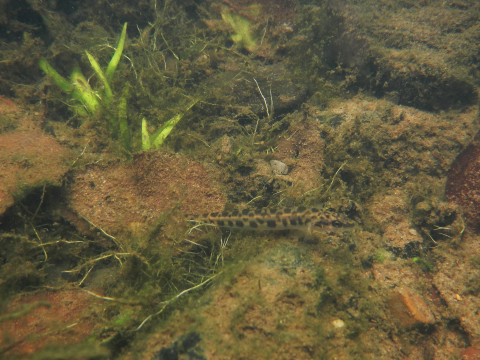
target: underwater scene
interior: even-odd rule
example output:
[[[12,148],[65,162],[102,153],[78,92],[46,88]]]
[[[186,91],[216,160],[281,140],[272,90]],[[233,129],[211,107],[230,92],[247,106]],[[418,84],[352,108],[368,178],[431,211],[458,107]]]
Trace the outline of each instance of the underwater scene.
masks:
[[[421,360],[480,359],[480,1],[471,0],[0,0],[0,359],[61,360],[400,359]]]

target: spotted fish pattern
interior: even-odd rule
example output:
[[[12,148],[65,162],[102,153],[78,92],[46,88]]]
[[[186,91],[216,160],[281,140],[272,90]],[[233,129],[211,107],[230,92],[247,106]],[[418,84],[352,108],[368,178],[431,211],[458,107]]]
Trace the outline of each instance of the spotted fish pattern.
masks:
[[[336,231],[352,227],[355,225],[344,215],[321,211],[316,208],[296,207],[294,208],[277,208],[249,209],[209,213],[198,215],[186,215],[186,220],[199,221],[216,225],[221,227],[250,229],[261,230],[278,230],[299,229],[309,234],[321,231]]]

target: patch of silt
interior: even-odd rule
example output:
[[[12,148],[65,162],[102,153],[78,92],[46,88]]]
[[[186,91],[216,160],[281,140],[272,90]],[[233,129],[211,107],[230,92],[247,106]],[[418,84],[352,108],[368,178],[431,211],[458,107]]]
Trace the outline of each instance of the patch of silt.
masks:
[[[322,131],[325,144],[324,156],[326,160],[324,178],[333,177],[335,170],[341,168],[337,175],[340,187],[334,183],[332,194],[328,195],[327,199],[333,199],[340,194],[356,201],[363,209],[362,225],[370,231],[382,234],[382,247],[396,256],[411,258],[425,255],[437,240],[443,241],[458,236],[463,226],[461,211],[456,205],[447,202],[444,196],[444,187],[448,171],[458,152],[467,144],[478,129],[478,111],[475,106],[463,113],[453,113],[440,116],[427,113],[411,108],[395,105],[387,101],[371,100],[364,98],[358,98],[331,104],[330,108],[317,114],[322,126]],[[366,262],[373,261],[377,254],[364,254]],[[440,228],[448,228],[447,232],[440,231]]]
[[[74,171],[73,180],[67,198],[68,206],[76,216],[66,211],[65,215],[78,226],[80,230],[87,231],[92,223],[112,235],[137,236],[143,235],[154,226],[161,216],[176,209],[181,214],[210,212],[223,210],[225,199],[220,186],[213,181],[212,176],[201,164],[181,156],[157,152],[144,152],[135,154],[132,162],[128,164],[122,163],[117,163],[105,165],[91,165],[82,171]]]

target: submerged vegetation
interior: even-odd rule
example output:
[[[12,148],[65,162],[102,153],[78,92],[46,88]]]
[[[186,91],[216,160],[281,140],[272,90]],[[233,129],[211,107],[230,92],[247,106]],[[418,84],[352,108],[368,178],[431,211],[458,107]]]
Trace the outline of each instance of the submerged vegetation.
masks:
[[[66,93],[71,96],[72,100],[77,103],[73,105],[78,116],[81,116],[86,121],[89,115],[98,117],[103,115],[109,117],[109,127],[114,139],[120,138],[124,149],[130,151],[130,137],[127,120],[126,103],[129,91],[129,85],[126,84],[119,100],[118,109],[118,116],[113,115],[114,105],[114,97],[112,87],[114,76],[119,62],[122,57],[126,34],[127,27],[127,23],[125,23],[114,54],[111,59],[104,73],[99,64],[89,52],[85,51],[92,68],[101,81],[97,89],[93,90],[89,82],[82,73],[79,67],[75,67],[70,74],[70,81],[65,80],[45,59],[40,59],[39,64],[43,71]]]
[[[199,100],[196,100],[186,108],[184,112],[180,114],[176,115],[171,119],[166,122],[153,134],[149,136],[147,122],[145,118],[142,119],[142,150],[147,150],[151,148],[155,149],[159,149],[165,140],[165,139],[189,109],[193,107]]]
[[[376,9],[376,2],[303,4],[287,0],[248,2],[97,1],[93,2],[25,2],[25,9],[38,16],[36,26],[22,25],[14,6],[3,6],[17,22],[8,42],[1,31],[0,94],[37,104],[22,111],[38,114],[38,130],[73,153],[61,185],[46,182],[18,196],[14,205],[0,215],[0,316],[1,356],[22,356],[33,343],[70,347],[62,354],[75,359],[75,343],[85,340],[84,358],[122,358],[139,352],[147,358],[165,359],[169,353],[204,359],[207,352],[228,358],[271,358],[278,354],[308,358],[382,358],[387,348],[399,357],[424,350],[426,341],[444,339],[457,351],[480,336],[479,326],[469,323],[464,298],[477,305],[479,274],[451,267],[463,263],[464,253],[478,252],[459,206],[444,200],[444,186],[452,161],[479,128],[475,90],[479,82],[474,67],[445,55],[453,44],[431,29],[418,35],[414,26],[402,30],[412,38],[404,44],[388,31],[394,8],[427,27],[436,21],[422,22],[432,11],[442,11],[445,19],[453,19],[466,28],[474,21],[464,10],[416,3],[406,10],[396,3]],[[202,224],[187,224],[182,215],[262,207],[291,208],[303,205],[339,211],[359,225],[351,232],[325,233],[316,238],[288,232],[227,231]],[[0,161],[11,161],[9,169],[30,168],[36,157],[12,156],[7,146],[32,124],[0,113]],[[28,321],[46,321],[36,325],[46,332],[22,338]],[[444,34],[455,38],[462,33],[445,22]],[[35,148],[35,133],[23,138],[22,147]],[[274,172],[270,161],[281,162],[286,172]],[[475,62],[477,49],[464,44],[464,49]],[[38,357],[55,358],[51,347]],[[445,278],[458,274],[458,288]],[[0,97],[0,110],[11,106]],[[38,65],[53,83],[45,82]],[[460,322],[455,330],[446,319]]]
[[[70,74],[70,81],[65,80],[45,59],[40,59],[39,64],[43,71],[75,102],[74,106],[76,114],[85,121],[90,117],[99,117],[104,116],[109,118],[109,129],[113,139],[119,139],[124,150],[128,153],[132,150],[130,131],[127,119],[127,102],[129,97],[130,83],[125,83],[122,94],[117,103],[118,115],[113,115],[114,109],[114,96],[112,87],[116,69],[122,57],[125,42],[127,27],[127,23],[125,23],[114,53],[104,73],[97,61],[89,52],[85,51],[92,68],[97,76],[101,81],[95,90],[91,87],[89,82],[82,73],[79,67],[75,67]],[[142,141],[141,150],[147,150],[151,148],[158,149],[175,126],[190,108],[199,101],[196,100],[186,108],[184,112],[175,116],[169,120],[156,132],[152,135],[148,134],[146,118],[142,118]]]
[[[93,115],[97,115],[101,111],[105,112],[112,109],[113,103],[113,94],[111,86],[119,62],[122,56],[126,35],[127,25],[125,22],[115,53],[108,64],[105,74],[97,62],[86,50],[85,52],[90,62],[91,66],[101,81],[99,88],[94,91],[91,87],[89,82],[81,72],[80,68],[76,67],[72,70],[70,77],[70,81],[65,80],[57,71],[55,71],[45,59],[40,59],[39,64],[43,71],[66,93],[71,96],[72,100],[76,101],[84,106],[76,109],[79,114],[86,116],[87,112]],[[113,123],[111,126],[119,124]]]

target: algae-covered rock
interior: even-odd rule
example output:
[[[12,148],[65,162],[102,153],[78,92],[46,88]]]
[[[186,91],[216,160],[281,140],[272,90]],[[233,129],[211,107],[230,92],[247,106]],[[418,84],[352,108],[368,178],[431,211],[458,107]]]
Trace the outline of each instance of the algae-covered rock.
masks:
[[[48,185],[58,184],[61,179],[68,169],[69,151],[63,147],[51,136],[45,134],[39,127],[43,114],[41,109],[28,109],[22,108],[10,100],[0,97],[0,215],[6,211],[15,201],[15,197],[21,198],[32,188]]]
[[[316,249],[306,249],[282,240],[272,238],[276,245],[263,251],[261,255],[244,264],[226,270],[228,275],[219,276],[219,283],[211,288],[207,293],[184,310],[175,314],[166,327],[158,329],[149,338],[143,352],[143,359],[159,358],[166,359],[165,354],[192,340],[190,348],[197,358],[218,359],[228,358],[283,359],[349,358],[358,351],[370,354],[376,353],[379,346],[386,346],[391,340],[377,337],[380,331],[369,325],[367,319],[375,319],[382,314],[378,300],[375,304],[368,289],[369,278],[359,272],[342,268],[348,259],[340,260],[340,253],[332,262],[320,256]],[[339,320],[344,321],[343,327],[336,326]]]
[[[478,233],[480,230],[480,214],[479,210],[480,196],[480,177],[479,173],[480,169],[480,148],[478,142],[480,138],[478,132],[474,139],[456,158],[449,171],[445,190],[445,194],[448,200],[462,207],[465,214],[468,227]]]
[[[402,2],[390,2],[391,6],[377,7],[376,2],[363,3],[356,6],[354,11],[357,22],[357,31],[368,36],[368,41],[371,53],[371,68],[365,67],[360,71],[366,73],[373,91],[380,97],[386,96],[400,104],[428,111],[438,111],[464,107],[474,104],[477,100],[478,70],[474,64],[478,63],[478,41],[480,34],[478,23],[478,1],[468,1],[447,4],[440,1],[430,1],[405,7]],[[353,13],[351,8],[344,13]]]
[[[87,339],[96,330],[103,325],[99,315],[102,311],[102,305],[100,300],[80,290],[52,291],[27,295],[8,304],[8,315],[0,319],[0,336],[2,340],[0,344],[3,355],[27,357],[35,354],[45,347],[60,346],[71,346]],[[106,348],[101,349],[94,345],[89,346],[83,345],[83,358],[87,359],[89,355],[98,359],[103,359],[107,357],[109,352]],[[51,354],[41,358],[57,358],[60,352],[65,356],[68,351],[56,350],[56,355]]]

